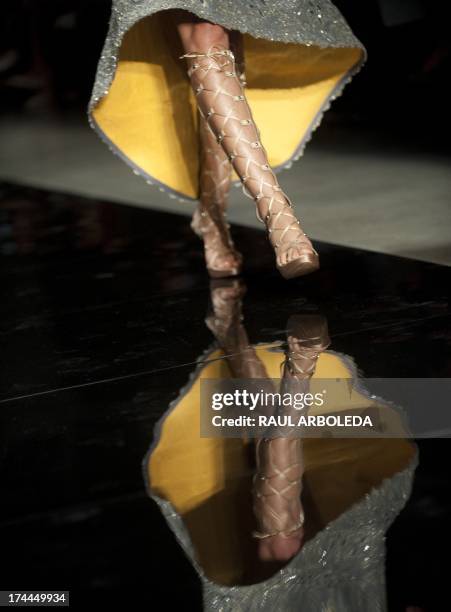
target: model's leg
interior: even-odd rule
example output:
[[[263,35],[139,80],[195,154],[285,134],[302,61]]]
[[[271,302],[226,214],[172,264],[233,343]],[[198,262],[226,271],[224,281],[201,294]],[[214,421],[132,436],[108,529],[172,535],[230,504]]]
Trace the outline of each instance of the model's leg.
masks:
[[[309,272],[318,268],[318,258],[310,242],[301,229],[293,211],[291,203],[280,187],[276,177],[269,165],[266,152],[260,141],[260,137],[244,93],[243,84],[238,75],[234,55],[230,49],[230,33],[220,26],[204,22],[182,22],[177,24],[189,67],[188,72],[197,99],[199,110],[231,161],[245,188],[245,193],[255,200],[259,218],[265,222],[270,235],[270,240],[276,251],[277,267],[288,278]]]
[[[225,217],[231,181],[232,166],[222,147],[218,142],[201,113],[199,113],[199,126],[201,151],[199,180],[200,186],[200,204],[194,213],[191,227],[204,241],[206,265],[209,273],[214,278],[238,275],[241,269],[242,257],[235,249]],[[222,28],[218,29],[193,14],[183,10],[173,10],[171,14],[173,26],[186,37],[194,25],[212,26],[206,34],[211,36],[210,40],[217,40],[217,35],[219,31],[225,36],[228,44],[228,36]]]
[[[206,265],[210,275],[214,277],[231,276],[239,274],[242,260],[241,256],[234,247],[225,217],[226,210],[231,181],[231,164],[222,148],[217,142],[207,125],[204,118],[200,116],[201,163],[200,174],[200,203],[193,216],[192,228],[204,240]]]

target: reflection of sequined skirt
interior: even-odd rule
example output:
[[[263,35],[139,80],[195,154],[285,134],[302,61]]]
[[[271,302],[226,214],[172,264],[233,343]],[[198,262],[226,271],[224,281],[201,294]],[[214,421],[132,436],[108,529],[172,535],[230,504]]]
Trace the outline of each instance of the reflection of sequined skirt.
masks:
[[[265,612],[298,610],[304,612],[386,612],[385,573],[385,533],[409,498],[417,457],[416,447],[405,439],[305,439],[303,445],[304,474],[302,483],[306,493],[303,500],[310,537],[298,553],[281,569],[262,581],[248,580],[256,564],[254,547],[250,535],[252,527],[251,491],[253,468],[250,464],[249,439],[199,437],[199,410],[201,379],[224,380],[233,376],[222,353],[216,349],[203,354],[189,381],[158,423],[153,443],[143,465],[148,492],[158,504],[164,516],[201,580],[205,612]],[[358,385],[356,364],[349,357],[330,351],[320,354],[312,381],[330,379],[340,381],[328,410],[335,414],[352,406],[362,409],[377,406],[383,420],[390,417],[391,407],[370,394]],[[284,355],[279,347],[265,344],[253,346],[270,378],[279,378]],[[354,381],[355,393],[349,394],[348,380]]]
[[[365,59],[365,50],[353,34],[342,16],[329,0],[280,0],[276,2],[231,0],[114,0],[108,34],[99,63],[89,110],[90,123],[112,149],[151,183],[156,184],[171,194],[187,200],[198,197],[198,168],[199,164],[196,103],[186,75],[186,66],[179,56],[183,53],[177,34],[168,17],[167,9],[185,9],[209,21],[243,33],[247,88],[247,96],[271,164],[275,170],[290,167],[293,160],[299,157],[314,128],[318,125],[327,106],[360,67]]]

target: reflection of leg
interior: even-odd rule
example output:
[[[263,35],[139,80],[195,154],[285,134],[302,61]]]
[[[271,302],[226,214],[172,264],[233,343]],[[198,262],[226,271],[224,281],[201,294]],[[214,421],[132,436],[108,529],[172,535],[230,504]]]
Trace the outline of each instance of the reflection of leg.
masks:
[[[310,272],[318,268],[318,257],[309,240],[301,229],[293,210],[291,202],[279,185],[276,177],[268,162],[267,154],[260,141],[260,135],[247,101],[235,61],[234,53],[230,49],[230,39],[228,31],[212,33],[212,24],[193,23],[190,30],[187,23],[178,27],[189,67],[188,72],[195,93],[198,106],[214,135],[225,151],[242,182],[246,194],[255,200],[259,217],[266,225],[271,243],[276,252],[277,265],[282,274],[288,278]]]
[[[301,545],[303,534],[302,526],[304,519],[300,498],[303,472],[301,440],[297,438],[275,438],[271,439],[259,439],[256,446],[257,466],[257,472],[254,478],[254,510],[258,520],[260,531],[253,535],[260,539],[259,553],[262,560],[288,560],[297,553]]]
[[[231,165],[221,146],[217,143],[206,123],[204,118],[200,115],[200,133],[202,150],[200,180],[200,203],[193,216],[191,227],[204,240],[206,265],[211,277],[219,277],[233,276],[239,274],[242,259],[240,254],[235,250],[225,218],[225,214],[231,181]]]
[[[258,471],[254,480],[254,507],[260,530],[255,536],[260,538],[259,555],[262,560],[288,560],[298,552],[302,544],[303,532],[302,526],[304,518],[301,496],[303,468],[301,439],[289,437],[291,431],[284,429],[285,437],[259,440],[257,446],[257,463]],[[315,370],[319,354],[330,345],[326,318],[315,315],[298,315],[290,318],[288,322],[288,339],[281,384],[281,392],[307,392],[308,383]],[[291,410],[296,419],[298,412]],[[284,415],[291,413],[283,410]]]
[[[328,332],[327,320],[321,315],[308,314],[304,315],[294,315],[290,317],[287,323],[287,350],[284,364],[283,377],[284,380],[309,380],[316,370],[316,366],[319,355],[329,347],[330,343],[330,338]]]
[[[258,357],[254,348],[250,343],[242,319],[242,297],[245,292],[245,285],[240,280],[225,280],[221,281],[211,281],[211,313],[206,319],[207,325],[214,335],[225,354],[227,362],[235,378],[249,379],[258,378],[267,378],[267,373],[264,365]]]

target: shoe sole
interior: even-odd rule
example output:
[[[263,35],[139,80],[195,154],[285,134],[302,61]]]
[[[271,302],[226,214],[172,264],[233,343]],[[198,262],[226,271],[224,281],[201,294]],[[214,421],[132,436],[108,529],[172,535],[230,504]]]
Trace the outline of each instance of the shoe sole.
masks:
[[[287,280],[306,275],[316,271],[320,268],[319,259],[317,255],[313,254],[307,258],[306,257],[298,258],[282,266],[277,266],[277,268],[283,277]]]

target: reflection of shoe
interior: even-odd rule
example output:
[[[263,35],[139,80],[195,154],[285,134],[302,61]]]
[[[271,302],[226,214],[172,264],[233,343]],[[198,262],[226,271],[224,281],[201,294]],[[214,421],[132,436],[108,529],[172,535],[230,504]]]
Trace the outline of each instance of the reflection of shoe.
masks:
[[[291,539],[294,547],[298,549],[301,543],[304,518],[300,497],[303,472],[301,450],[301,440],[294,438],[276,438],[272,439],[259,439],[256,444],[257,472],[254,477],[254,512],[260,529],[252,535],[259,539],[271,538],[278,536]],[[288,558],[297,552],[292,546],[287,550]],[[286,546],[279,542],[282,552]],[[276,557],[286,556],[280,554]]]
[[[207,326],[216,338],[224,353],[232,374],[236,378],[268,378],[265,366],[258,357],[254,348],[250,343],[245,329],[243,325],[242,306],[242,298],[246,290],[244,283],[238,279],[224,279],[222,280],[211,280],[210,285],[210,312],[205,321]]]
[[[193,216],[191,227],[196,234],[203,239],[207,271],[212,278],[219,278],[240,275],[242,260],[242,256],[235,248],[230,233],[229,226],[225,218],[225,213],[230,185],[231,165],[221,146],[217,142],[203,118],[200,116],[200,130],[202,146],[202,157],[200,181],[200,203]]]
[[[221,346],[231,343],[235,343],[237,334],[242,322],[242,298],[246,291],[246,285],[239,279],[210,280],[210,297],[209,312],[205,320],[206,325],[214,335]]]
[[[230,50],[215,45],[206,52],[193,52],[181,56],[188,59],[189,65],[188,73],[195,93],[199,111],[231,162],[243,185],[244,193],[256,201],[257,217],[265,223],[276,257],[276,265],[281,274],[288,279],[309,273],[319,268],[319,258],[310,241],[302,230],[294,213],[291,202],[282,190],[273,171],[269,165],[266,152],[261,143],[258,129],[253,120],[251,111],[244,93],[243,84],[238,75],[234,54]]]
[[[317,361],[320,353],[326,350],[330,344],[327,321],[325,317],[321,315],[309,314],[303,315],[294,315],[290,317],[287,323],[288,345],[286,352],[283,371],[283,378],[287,377],[299,379],[309,379],[315,372]]]
[[[253,535],[263,541],[259,545],[259,554],[262,560],[288,560],[296,554],[302,545],[304,516],[301,501],[301,490],[303,470],[302,461],[302,440],[297,437],[289,437],[291,433],[290,429],[284,428],[277,437],[259,439],[256,446],[257,472],[254,478],[254,511],[260,530]],[[326,320],[323,316],[306,314],[291,316],[287,324],[288,344],[285,356],[281,385],[281,391],[299,392],[299,388],[293,389],[293,384],[307,385],[315,370],[318,357],[330,344]]]

